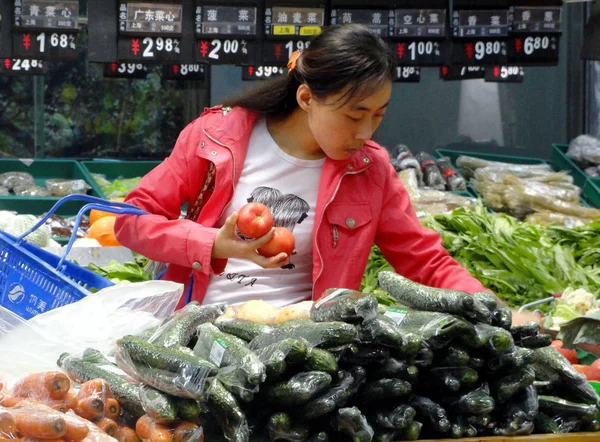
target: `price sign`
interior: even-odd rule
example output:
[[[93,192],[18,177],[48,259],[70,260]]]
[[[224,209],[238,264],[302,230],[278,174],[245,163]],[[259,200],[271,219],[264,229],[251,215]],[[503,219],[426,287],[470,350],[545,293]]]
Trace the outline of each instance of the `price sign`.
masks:
[[[415,83],[420,82],[420,68],[413,66],[397,66],[395,74],[393,81],[396,82],[400,82]]]
[[[424,38],[441,38],[447,35],[446,29],[447,25],[447,9],[397,9],[394,11],[395,23],[393,34],[397,37],[402,37],[411,38],[415,37]]]
[[[205,80],[205,67],[200,64],[178,64],[167,64],[163,66],[163,78],[169,80]]]
[[[480,79],[484,78],[485,72],[485,68],[482,66],[453,66],[442,66],[440,69],[440,78],[446,81],[468,80],[471,79]]]
[[[211,40],[198,40],[197,60],[204,63],[215,64],[231,64],[236,65],[243,64],[247,64],[254,60],[255,54],[255,44],[246,40],[236,39],[215,39]]]
[[[104,63],[104,78],[117,78],[140,79],[145,79],[148,73],[148,69],[147,66],[140,63]]]
[[[517,66],[492,66],[485,68],[485,75],[484,77],[486,82],[493,82],[516,83],[523,83],[524,71],[523,67]]]
[[[271,37],[285,39],[293,36],[307,38],[313,37],[320,34],[323,26],[324,26],[325,8],[321,7],[267,6],[265,9],[265,34],[267,38]]]
[[[129,34],[144,35],[153,34],[181,36],[182,32],[182,5],[171,3],[146,3],[128,2],[119,4],[119,32],[122,34]]]
[[[77,58],[77,34],[72,33],[50,32],[18,32],[13,34],[13,54],[19,58],[40,59],[44,60],[53,59],[59,59],[72,60]]]
[[[207,5],[196,7],[196,34],[200,36],[255,36],[257,33],[257,7],[243,6],[220,6]]]
[[[449,44],[444,41],[428,40],[405,40],[391,43],[391,48],[395,55],[399,65],[415,66],[434,66],[443,64],[447,58],[449,51]]]
[[[390,28],[393,29],[395,22],[393,14],[390,17],[390,13],[389,9],[344,9],[340,8],[331,10],[331,25],[346,24],[350,24],[355,23],[365,25],[373,32],[383,38],[387,38],[390,33]]]
[[[280,66],[251,66],[242,66],[242,81],[248,81],[265,80],[274,77],[282,75],[287,75],[288,71],[287,68]]]
[[[281,65],[286,66],[289,59],[294,51],[299,50],[304,50],[310,46],[310,41],[296,40],[291,40],[287,41],[276,42],[270,41],[265,41],[263,45],[263,63],[267,65]]]
[[[496,10],[455,10],[452,17],[453,31],[454,38],[489,38],[506,37],[508,34],[508,9]]]
[[[507,50],[507,42],[504,40],[475,40],[462,42],[452,44],[451,52],[451,58],[452,64],[461,65],[485,65],[506,64],[508,59]]]
[[[527,36],[514,37],[508,44],[508,62],[515,63],[522,65],[554,65],[558,64],[559,56],[559,36],[553,35],[531,35]]]
[[[162,61],[178,61],[180,56],[180,39],[176,38],[152,37],[133,37],[129,38],[119,38],[118,45],[118,61],[141,61],[145,62]]]
[[[522,7],[511,7],[509,11],[509,29],[511,33],[560,33],[561,29],[562,11],[561,7]]]
[[[42,75],[47,73],[47,66],[45,62],[41,60],[36,60],[12,58],[6,58],[2,60],[2,65],[0,69],[0,73],[11,75]]]
[[[65,30],[78,31],[79,19],[79,2],[76,0],[59,1],[55,0],[14,0],[14,27],[18,29],[59,30]]]

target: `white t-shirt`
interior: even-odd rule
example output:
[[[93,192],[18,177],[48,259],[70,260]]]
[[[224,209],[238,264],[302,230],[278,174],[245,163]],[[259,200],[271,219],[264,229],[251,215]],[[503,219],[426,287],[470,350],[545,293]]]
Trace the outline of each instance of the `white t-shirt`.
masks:
[[[275,227],[286,227],[293,232],[295,240],[295,253],[290,257],[289,264],[279,269],[264,269],[250,261],[230,258],[223,274],[211,276],[204,303],[223,302],[237,304],[256,299],[267,301],[276,306],[283,306],[310,298],[312,290],[312,235],[319,182],[324,160],[303,160],[290,156],[279,148],[268,131],[265,119],[260,119],[254,127],[250,138],[246,160],[231,203],[226,209],[218,224],[218,228],[223,225],[227,217],[250,201],[263,203],[272,211]]]

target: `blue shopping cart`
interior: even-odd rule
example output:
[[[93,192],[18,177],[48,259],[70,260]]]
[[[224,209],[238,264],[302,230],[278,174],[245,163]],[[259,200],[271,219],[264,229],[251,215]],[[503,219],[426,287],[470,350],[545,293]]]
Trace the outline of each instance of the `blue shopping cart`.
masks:
[[[66,260],[76,238],[76,234],[83,216],[88,210],[96,209],[118,214],[146,215],[144,211],[130,204],[106,201],[102,199],[85,195],[70,195],[59,200],[45,216],[32,228],[17,238],[0,230],[0,305],[27,320],[36,315],[79,300],[90,294],[90,290],[98,290],[114,285],[111,281],[73,263]],[[43,226],[49,217],[53,215],[62,204],[74,200],[81,200],[88,203],[78,211],[72,235],[61,258],[23,240],[34,231]]]

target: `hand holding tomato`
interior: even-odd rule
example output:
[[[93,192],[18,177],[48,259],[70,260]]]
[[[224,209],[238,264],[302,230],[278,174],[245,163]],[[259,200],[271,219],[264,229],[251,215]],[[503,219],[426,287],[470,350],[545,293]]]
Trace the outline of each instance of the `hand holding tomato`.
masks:
[[[236,225],[239,232],[246,238],[254,239],[262,237],[268,233],[273,228],[273,217],[266,205],[259,203],[253,202],[244,205],[238,212],[238,216]]]
[[[257,250],[260,255],[267,257],[275,256],[283,252],[288,256],[291,256],[295,247],[295,242],[293,234],[289,229],[282,227],[277,227],[273,229],[273,237],[264,245]]]

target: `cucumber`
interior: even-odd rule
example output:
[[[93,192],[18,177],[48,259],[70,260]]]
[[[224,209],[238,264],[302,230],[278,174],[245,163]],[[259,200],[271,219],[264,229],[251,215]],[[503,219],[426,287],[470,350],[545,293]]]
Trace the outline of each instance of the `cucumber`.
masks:
[[[83,383],[97,378],[101,378],[107,381],[111,388],[114,398],[119,401],[122,407],[137,419],[146,413],[140,403],[139,398],[138,384],[128,382],[121,377],[108,370],[104,369],[97,365],[84,362],[80,359],[76,358],[65,353],[61,355],[58,361],[58,366],[62,368],[69,376],[73,380]]]
[[[433,350],[424,344],[420,350],[415,358],[411,361],[413,365],[417,366],[419,369],[424,368],[431,366],[434,360],[434,355]]]
[[[488,359],[487,364],[489,369],[493,371],[510,370],[518,369],[535,363],[537,359],[536,353],[532,350],[519,347],[515,347],[514,349],[504,354]]]
[[[408,333],[403,330],[403,336],[404,342],[402,347],[395,349],[395,353],[399,358],[407,360],[411,360],[417,357],[422,348],[424,344],[422,339],[419,335],[412,333]]]
[[[412,390],[411,384],[403,380],[391,378],[392,379],[383,379],[366,383],[358,393],[360,398],[363,403],[368,403],[374,401],[379,401],[387,399],[392,399],[409,395]]]
[[[383,429],[380,428],[375,430],[375,433],[373,438],[373,442],[394,442],[398,440],[399,440],[397,436],[397,431],[395,430]]]
[[[543,412],[539,412],[536,416],[534,420],[535,428],[536,433],[547,434],[560,434],[561,430],[557,422]]]
[[[434,377],[439,377],[443,378],[449,375],[460,381],[461,387],[473,384],[478,381],[479,377],[477,371],[468,367],[438,367],[430,369],[430,374]]]
[[[448,433],[451,438],[462,438],[463,435],[465,430],[462,426],[456,423],[452,423],[450,429]]]
[[[181,398],[174,398],[175,403],[177,411],[177,417],[182,420],[189,421],[195,421],[202,413],[202,408],[199,402],[194,400],[187,399]]]
[[[480,369],[484,367],[486,362],[484,358],[475,357],[471,357],[467,365],[469,367],[475,369]]]
[[[576,403],[552,396],[540,395],[538,398],[539,410],[551,416],[561,415],[567,417],[575,417],[586,420],[593,420],[596,416],[596,406],[592,405]]]
[[[465,394],[459,397],[445,396],[440,398],[444,404],[447,404],[448,408],[453,410],[454,413],[470,414],[483,415],[491,413],[495,405],[494,399],[490,395],[490,391],[487,383],[483,383],[480,387]]]
[[[477,292],[472,295],[475,299],[479,301],[490,311],[496,310],[498,307],[498,299],[493,293],[489,292]]]
[[[445,367],[453,367],[468,366],[469,362],[471,358],[467,350],[457,345],[453,344],[446,349],[443,357],[439,363],[440,366]]]
[[[306,341],[302,339],[295,339],[289,338],[259,349],[255,351],[261,362],[265,365],[266,369],[267,378],[271,380],[276,379],[286,371],[288,364],[298,364],[306,359],[308,350]]]
[[[267,425],[269,436],[272,441],[277,441],[302,442],[309,438],[309,428],[303,425],[292,427],[290,416],[288,414],[280,412],[271,416]]]
[[[341,359],[342,362],[352,365],[367,365],[384,361],[390,357],[390,353],[388,349],[384,348],[367,345],[352,345],[342,354]]]
[[[419,373],[419,369],[415,366],[393,358],[388,358],[382,362],[369,366],[368,373],[372,379],[395,378],[401,379],[414,384],[418,379]]]
[[[529,385],[525,387],[512,398],[511,402],[518,407],[523,414],[525,419],[532,421],[537,414],[539,409],[538,396],[537,391],[534,385]]]
[[[175,401],[169,396],[147,385],[139,384],[139,396],[140,402],[146,414],[155,421],[161,423],[165,423],[172,422],[177,419],[177,407]]]
[[[335,373],[338,369],[338,365],[337,360],[333,354],[325,350],[321,349],[314,347],[316,348],[311,349],[306,356],[306,361],[304,367],[304,371],[323,371],[329,373]]]
[[[478,433],[476,428],[471,425],[461,427],[463,428],[463,436],[470,438],[472,437],[476,437]]]
[[[423,424],[417,421],[413,421],[406,428],[402,430],[398,430],[396,434],[397,438],[396,440],[409,441],[414,440],[418,440],[420,436]]]
[[[404,346],[404,343],[402,330],[391,318],[384,316],[379,316],[371,320],[366,321],[357,326],[358,336],[361,342],[369,342],[400,349]]]
[[[414,419],[416,415],[416,412],[414,408],[405,404],[397,407],[390,411],[383,411],[377,413],[374,420],[377,425],[382,428],[398,430],[406,428]]]
[[[329,442],[329,437],[327,433],[325,432],[319,432],[308,438],[306,442]]]
[[[230,393],[234,395],[234,397],[245,403],[249,403],[253,401],[255,397],[254,392],[244,386],[236,385],[229,385],[224,382],[223,379],[219,378],[223,385]]]
[[[536,336],[530,336],[522,338],[516,341],[516,344],[522,347],[527,348],[534,349],[539,348],[546,347],[550,345],[552,341],[552,337],[547,334],[540,334]]]
[[[481,301],[479,301],[471,295],[460,291],[440,289],[426,286],[409,280],[396,273],[383,271],[378,274],[379,286],[386,291],[395,299],[402,304],[414,309],[424,311],[438,312],[455,314],[486,323],[491,323],[491,316],[490,312]]]
[[[341,408],[331,417],[331,425],[335,432],[344,434],[350,437],[353,442],[371,442],[375,433],[365,417],[358,408],[354,407],[350,408]]]
[[[493,396],[498,403],[503,403],[510,399],[520,390],[528,386],[532,385],[535,379],[535,373],[532,367],[525,367],[525,368],[496,380],[492,381],[490,384],[490,388]]]
[[[82,355],[82,361],[100,365],[113,366],[117,366],[105,357],[101,352],[95,349],[91,348],[87,348]]]
[[[180,310],[174,313],[165,324],[161,325],[152,338],[152,343],[158,345],[170,348],[178,346],[187,346],[190,342],[197,328],[200,324],[216,320],[219,315],[223,314],[224,310],[225,304],[200,305],[196,303],[189,303]]]
[[[412,395],[409,399],[408,403],[416,412],[416,418],[429,422],[434,430],[440,433],[446,433],[450,428],[451,424],[447,417],[445,409],[430,399],[422,396]]]
[[[223,332],[237,337],[245,341],[249,342],[257,336],[263,333],[268,333],[273,329],[268,325],[264,324],[241,319],[231,318],[218,318],[213,324]]]
[[[320,322],[340,321],[345,322],[360,322],[372,320],[377,314],[378,303],[376,297],[372,295],[348,289],[327,289],[323,294],[323,298],[313,304],[310,314],[311,321]]]
[[[248,442],[249,438],[249,429],[247,419],[244,413],[243,413],[234,397],[224,387],[220,381],[215,380],[209,390],[207,401],[207,406],[212,416],[214,416],[222,430],[226,438],[230,442]]]
[[[506,330],[509,330],[512,324],[512,312],[509,307],[504,307],[498,309],[491,312],[492,320],[491,325],[495,326],[500,327]]]
[[[332,381],[331,376],[327,373],[315,371],[298,373],[287,381],[277,383],[267,388],[267,398],[272,406],[281,406],[288,407],[302,405],[328,388]]]
[[[456,393],[460,390],[461,384],[459,380],[450,374],[446,374],[441,377],[432,376],[425,379],[423,383],[431,389],[431,391],[439,391],[445,394],[449,394]]]
[[[266,380],[266,367],[261,361],[258,355],[248,348],[244,342],[236,337],[222,332],[212,324],[206,323],[198,326],[197,333],[198,337],[194,352],[201,357],[206,358],[210,358],[218,367],[234,367],[236,373],[239,374],[239,378],[251,385],[258,385]]]
[[[342,322],[326,322],[316,323],[309,320],[295,320],[283,323],[273,328],[272,332],[267,333],[263,333],[255,338],[250,342],[250,348],[255,350],[280,341],[287,338],[304,339],[309,343],[309,346],[317,346],[325,348],[335,347],[353,343],[357,338],[357,330],[353,325]]]
[[[474,329],[475,333],[471,336],[462,338],[462,344],[469,348],[483,348],[495,355],[503,354],[514,348],[514,342],[511,334],[505,329],[485,324],[475,324]]]
[[[514,339],[521,339],[525,337],[533,336],[537,336],[540,332],[540,326],[535,322],[531,321],[524,324],[514,326],[509,330],[512,335]]]
[[[353,394],[352,387],[354,379],[350,372],[340,371],[337,375],[337,381],[330,389],[321,395],[311,400],[301,407],[296,416],[302,420],[312,420],[326,415],[333,411],[337,408],[345,406],[347,401]]]

